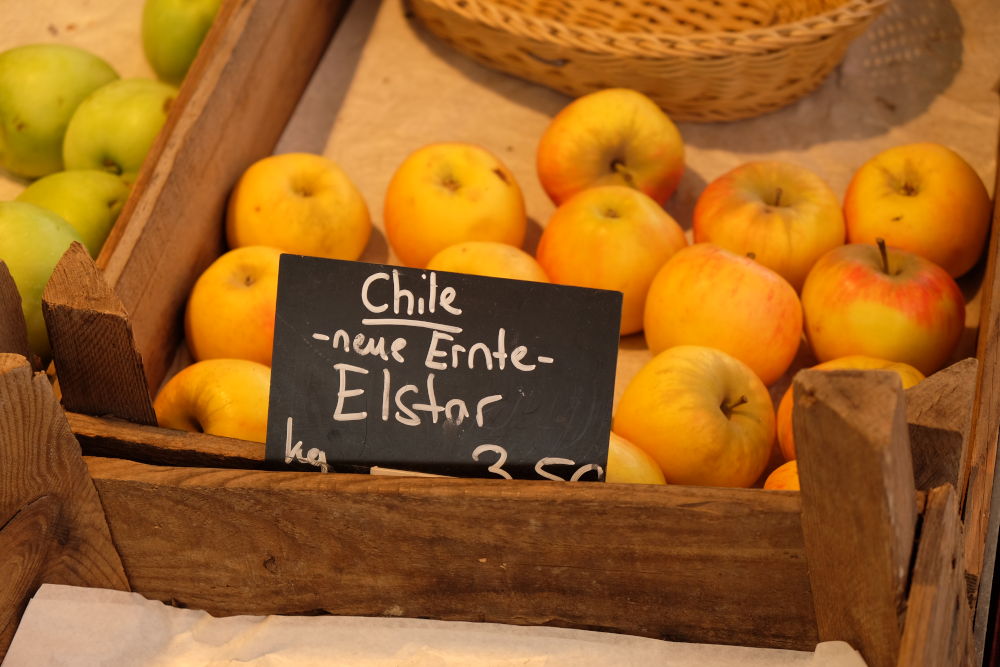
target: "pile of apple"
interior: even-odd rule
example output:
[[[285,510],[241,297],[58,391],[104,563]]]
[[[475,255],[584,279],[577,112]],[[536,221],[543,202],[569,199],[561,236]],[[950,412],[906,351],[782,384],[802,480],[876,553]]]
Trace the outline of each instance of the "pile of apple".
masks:
[[[72,242],[81,242],[96,258],[123,206],[148,151],[164,123],[179,83],[193,60],[222,0],[179,2],[175,0],[148,0],[144,6],[142,37],[144,53],[160,80],[141,78],[122,79],[107,61],[81,48],[62,44],[27,44],[0,53],[0,167],[15,176],[30,182],[13,202],[0,202],[0,260],[5,262],[20,292],[31,351],[45,361],[51,355],[41,312],[41,295],[56,263]]]
[[[949,148],[929,143],[899,146],[872,157],[857,169],[842,203],[821,177],[798,165],[772,161],[747,163],[715,179],[699,196],[692,222],[693,245],[663,207],[677,186],[684,168],[684,146],[676,126],[651,100],[633,90],[609,89],[579,98],[560,112],[541,136],[537,153],[537,177],[557,208],[546,224],[534,257],[524,251],[526,207],[514,174],[485,148],[465,143],[435,143],[412,152],[394,172],[383,199],[383,228],[396,257],[406,266],[616,290],[624,294],[620,334],[642,333],[654,357],[628,384],[616,409],[610,443],[607,480],[750,487],[761,478],[777,446],[789,463],[771,473],[765,488],[797,488],[790,396],[786,393],[776,414],[768,388],[786,376],[804,341],[822,368],[878,368],[896,370],[907,387],[948,363],[964,329],[965,303],[956,281],[981,258],[988,229],[990,199],[976,172]],[[372,227],[367,205],[347,175],[332,160],[298,152],[265,158],[246,170],[230,197],[225,228],[230,249],[195,282],[185,313],[187,343],[197,362],[174,376],[157,396],[155,405],[161,425],[264,441],[279,254],[287,252],[356,261],[365,250]]]

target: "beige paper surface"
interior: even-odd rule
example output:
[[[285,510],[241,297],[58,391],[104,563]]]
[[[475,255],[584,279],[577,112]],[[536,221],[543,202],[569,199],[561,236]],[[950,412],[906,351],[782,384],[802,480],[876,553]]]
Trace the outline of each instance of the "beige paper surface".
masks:
[[[134,593],[45,584],[28,605],[3,667],[53,667],[66,665],[150,667],[236,666],[273,667],[351,666],[356,667],[586,667],[663,665],[670,667],[864,667],[864,660],[844,642],[820,643],[815,653],[794,651],[666,642],[632,636],[556,628],[389,618],[321,616],[246,616],[215,618],[201,611],[172,608]]]
[[[0,52],[19,46],[37,43],[56,43],[77,46],[105,59],[122,78],[142,77],[156,78],[143,54],[141,39],[141,19],[143,0],[0,0]],[[0,169],[0,201],[10,200],[16,197],[27,184],[26,180]]]
[[[974,167],[993,192],[999,117],[997,91],[1000,55],[994,41],[1000,32],[1000,11],[993,0],[896,0],[851,47],[843,63],[815,92],[781,111],[734,123],[678,124],[686,145],[686,173],[666,208],[685,229],[690,229],[693,205],[706,184],[735,166],[754,159],[779,159],[801,164],[821,175],[841,197],[854,171],[867,159],[889,146],[921,141],[940,142],[958,152]],[[536,143],[553,115],[571,100],[567,96],[479,65],[441,42],[404,14],[402,0],[356,2],[325,56],[275,152],[322,152],[342,166],[364,194],[377,228],[382,229],[382,201],[391,175],[410,152],[430,142],[455,141],[478,143],[496,154],[512,170],[524,193],[530,224],[526,249],[533,252],[543,225],[554,209],[535,176]],[[650,357],[640,333],[621,340],[615,391],[616,403],[629,380]],[[364,257],[366,261],[397,263],[381,231],[375,233]],[[979,300],[974,298],[967,315],[969,331],[955,359],[973,355]],[[787,375],[770,388],[775,401],[779,400],[795,371],[814,362],[805,345]]]

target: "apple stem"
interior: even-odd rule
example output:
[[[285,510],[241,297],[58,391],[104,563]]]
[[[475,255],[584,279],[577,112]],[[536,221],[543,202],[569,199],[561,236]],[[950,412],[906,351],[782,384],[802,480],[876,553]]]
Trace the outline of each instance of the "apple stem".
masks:
[[[774,206],[777,207],[781,205],[781,197],[783,193],[782,188],[778,187],[775,194]]]
[[[883,238],[876,238],[876,243],[879,249],[881,257],[883,270],[886,274],[891,275],[886,244]]]
[[[626,167],[623,160],[617,158],[611,161],[611,166],[613,171],[622,176],[627,185],[635,189],[637,189],[633,175]]]
[[[737,401],[731,404],[724,402],[719,407],[727,418],[731,418],[733,412],[736,408],[749,402],[747,397],[745,395],[741,395]]]

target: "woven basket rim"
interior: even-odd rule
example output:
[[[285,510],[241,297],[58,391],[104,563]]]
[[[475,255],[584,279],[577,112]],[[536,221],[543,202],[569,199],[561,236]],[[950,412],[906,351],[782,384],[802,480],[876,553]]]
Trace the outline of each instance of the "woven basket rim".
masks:
[[[841,32],[847,28],[867,22],[882,11],[893,0],[849,0],[834,8],[791,22],[737,32],[729,31],[708,32],[691,35],[677,35],[648,32],[623,32],[572,26],[551,19],[539,18],[521,11],[498,5],[490,0],[411,0],[437,6],[441,10],[467,15],[469,6],[478,7],[480,14],[492,15],[490,20],[480,17],[473,19],[489,28],[551,44],[571,45],[595,53],[623,53],[643,57],[675,56],[696,57],[713,57],[774,51],[788,46],[816,41]],[[526,25],[536,26],[538,30],[527,30]],[[580,38],[586,38],[586,45],[580,43]],[[608,42],[614,42],[614,48],[609,47]]]

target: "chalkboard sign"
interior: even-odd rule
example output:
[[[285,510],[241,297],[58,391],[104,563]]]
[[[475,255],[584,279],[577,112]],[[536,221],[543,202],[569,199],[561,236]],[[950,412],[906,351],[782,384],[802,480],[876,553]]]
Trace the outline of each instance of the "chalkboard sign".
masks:
[[[469,477],[586,480],[602,480],[606,466],[622,295],[616,292],[284,254],[280,260],[266,456],[281,466],[325,471],[375,466]]]

